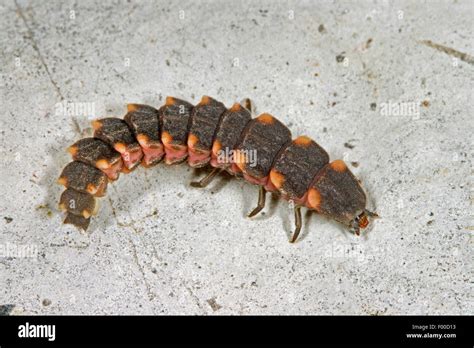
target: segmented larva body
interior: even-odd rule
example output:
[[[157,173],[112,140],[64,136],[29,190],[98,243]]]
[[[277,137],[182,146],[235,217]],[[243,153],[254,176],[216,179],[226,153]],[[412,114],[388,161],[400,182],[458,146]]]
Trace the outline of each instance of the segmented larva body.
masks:
[[[223,103],[205,95],[196,106],[178,98],[167,97],[165,105],[158,109],[143,104],[128,104],[128,111],[124,118],[105,118],[93,121],[94,137],[79,140],[68,149],[74,160],[64,168],[58,182],[67,188],[61,195],[59,207],[67,213],[65,221],[87,231],[92,215],[97,214],[97,203],[95,197],[101,197],[105,195],[108,182],[117,180],[120,172],[128,173],[141,164],[149,168],[164,159],[167,164],[181,163],[186,160],[191,167],[212,166],[212,170],[202,181],[190,183],[195,187],[205,187],[220,171],[224,170],[259,186],[258,206],[248,215],[253,217],[264,208],[266,192],[279,193],[283,199],[294,201],[296,228],[291,241],[295,241],[301,228],[301,207],[305,207],[336,220],[352,229],[356,234],[368,225],[368,216],[377,216],[366,209],[366,196],[358,181],[342,160],[329,161],[329,157],[325,150],[307,136],[300,136],[292,140],[290,130],[276,118],[266,113],[252,119],[252,106],[250,100],[245,100],[244,105],[236,103],[228,110]]]

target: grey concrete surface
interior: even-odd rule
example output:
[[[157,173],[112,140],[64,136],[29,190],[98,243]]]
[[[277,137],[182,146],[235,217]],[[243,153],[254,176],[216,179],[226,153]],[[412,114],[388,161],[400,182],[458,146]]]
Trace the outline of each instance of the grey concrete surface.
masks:
[[[0,191],[0,306],[8,314],[398,314],[473,314],[473,275],[472,164],[474,44],[473,40],[473,1],[356,1],[242,1],[138,1],[0,1],[1,146]],[[168,94],[196,102],[206,93],[229,105],[245,97],[253,98],[260,112],[270,112],[288,125],[294,134],[307,134],[325,147],[333,159],[343,158],[362,181],[372,207],[382,216],[358,239],[336,223],[316,215],[306,215],[302,239],[293,246],[287,241],[293,222],[287,203],[272,201],[262,216],[250,221],[245,216],[257,200],[257,188],[243,181],[220,179],[203,191],[188,187],[197,174],[186,166],[142,168],[112,184],[87,235],[61,224],[63,218],[56,205],[62,189],[54,182],[69,159],[65,147],[90,133],[90,116],[123,116],[127,102],[143,102],[159,107]]]

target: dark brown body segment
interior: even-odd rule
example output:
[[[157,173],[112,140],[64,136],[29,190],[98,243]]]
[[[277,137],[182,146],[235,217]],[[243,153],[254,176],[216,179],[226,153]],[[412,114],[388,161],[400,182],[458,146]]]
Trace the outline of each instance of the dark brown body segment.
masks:
[[[174,145],[183,145],[187,146],[188,131],[189,127],[189,122],[193,108],[193,105],[183,100],[177,98],[167,97],[166,104],[159,109],[160,117],[160,122],[161,132],[170,135],[172,139],[171,144]]]
[[[191,150],[198,151],[210,151],[212,146],[213,138],[217,128],[221,115],[227,110],[224,104],[210,97],[204,96],[199,104],[193,108],[188,138],[188,146]]]
[[[61,210],[66,211],[73,214],[82,216],[88,218],[95,213],[97,208],[97,204],[95,198],[91,195],[87,193],[80,192],[70,188],[68,188],[61,194],[59,206]]]
[[[291,142],[291,132],[284,124],[269,114],[263,114],[258,117],[250,121],[241,135],[238,146],[235,148],[238,152],[237,157],[239,157],[237,165],[247,175],[255,179],[262,179],[268,176],[274,160],[282,147]],[[249,160],[242,161],[245,157],[252,156],[253,152],[255,159],[255,163],[247,163]]]
[[[151,166],[160,162],[164,154],[163,145],[161,141],[161,137],[159,123],[159,111],[150,106],[139,104],[128,104],[128,112],[124,118],[125,121],[131,130],[142,149],[144,157],[142,163],[145,166]]]
[[[187,145],[188,133],[191,115],[193,109],[193,105],[183,100],[172,97],[166,97],[166,104],[159,109],[159,115],[161,134],[161,139],[164,145],[166,154],[166,160],[167,164],[179,163],[188,156]]]
[[[161,141],[159,125],[159,115],[158,110],[152,107],[147,105],[137,104],[128,104],[128,113],[125,115],[124,120],[132,131],[136,138],[139,135],[145,135],[150,143],[156,143],[161,144]]]
[[[108,145],[101,140],[96,138],[85,138],[78,141],[68,148],[74,160],[83,162],[101,170],[112,180],[116,180],[118,177],[118,173],[122,168],[123,164],[121,155]]]
[[[104,141],[110,145],[121,154],[125,164],[128,169],[131,169],[140,163],[140,161],[143,155],[141,148],[127,124],[124,120],[116,118],[103,118],[93,122],[94,131],[94,137]]]
[[[326,215],[346,225],[350,225],[351,221],[362,212],[364,211],[366,203],[366,196],[357,179],[341,160],[336,160],[325,166],[318,174],[315,178],[308,192],[308,207],[315,209],[319,213]]]
[[[66,224],[71,224],[85,231],[86,231],[90,223],[90,218],[85,218],[82,216],[76,215],[71,213],[67,213],[65,219],[63,223]]]
[[[308,137],[302,136],[294,140],[281,151],[275,160],[270,173],[270,179],[275,187],[287,198],[292,199],[303,198],[316,174],[329,162],[329,156],[326,151],[315,142]]]
[[[236,102],[232,107],[221,116],[220,122],[217,128],[213,143],[211,164],[215,167],[225,168],[230,166],[232,162],[232,152],[239,140],[242,132],[251,119],[251,113],[246,109]]]
[[[58,181],[61,184],[68,188],[71,188],[77,191],[91,194],[95,196],[100,197],[105,194],[108,180],[106,175],[96,168],[82,162],[75,161],[68,164],[63,170]]]

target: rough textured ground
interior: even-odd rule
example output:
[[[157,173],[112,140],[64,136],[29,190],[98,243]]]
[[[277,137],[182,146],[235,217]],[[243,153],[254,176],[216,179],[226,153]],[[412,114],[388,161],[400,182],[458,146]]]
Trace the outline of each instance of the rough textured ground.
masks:
[[[473,314],[472,188],[473,78],[473,6],[471,1],[398,2],[372,1],[342,2],[236,2],[130,1],[0,1],[1,146],[0,227],[0,303],[3,313],[17,314],[379,314]],[[302,240],[293,246],[287,240],[293,224],[288,204],[273,201],[262,216],[252,221],[244,217],[257,201],[257,188],[242,181],[220,179],[202,192],[187,185],[197,175],[186,166],[142,168],[112,185],[87,236],[61,224],[62,216],[56,209],[61,188],[54,183],[69,158],[64,148],[89,132],[89,117],[78,108],[93,106],[95,116],[123,116],[126,102],[141,102],[159,106],[167,94],[197,102],[204,93],[215,97],[230,105],[244,97],[253,97],[260,111],[270,112],[289,125],[294,134],[308,134],[326,148],[333,158],[344,158],[365,186],[372,207],[382,216],[364,236],[356,238],[339,225],[316,215],[306,217]],[[61,110],[60,103],[70,102],[75,110]]]

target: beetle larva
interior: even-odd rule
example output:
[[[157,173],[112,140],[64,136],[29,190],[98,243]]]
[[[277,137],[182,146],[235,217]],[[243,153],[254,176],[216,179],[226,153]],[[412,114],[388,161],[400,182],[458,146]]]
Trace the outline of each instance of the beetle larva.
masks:
[[[177,98],[167,96],[165,105],[157,109],[143,104],[128,104],[128,111],[124,118],[105,118],[93,121],[94,138],[83,138],[68,148],[74,160],[65,167],[58,182],[66,187],[60,199],[60,208],[68,213],[63,223],[69,223],[87,231],[92,216],[98,212],[95,197],[105,196],[108,181],[117,180],[120,172],[128,173],[140,164],[149,167],[157,165],[163,158],[166,164],[176,164],[185,161],[193,168],[212,166],[211,172],[199,181],[190,183],[194,187],[205,188],[222,170],[241,178],[259,187],[258,204],[248,216],[255,216],[265,207],[266,192],[278,193],[283,199],[294,202],[295,228],[290,242],[296,241],[302,226],[301,208],[305,207],[335,220],[347,226],[358,235],[369,223],[369,218],[378,216],[366,209],[366,196],[358,181],[342,160],[329,161],[329,156],[323,148],[307,136],[299,136],[293,140],[290,130],[268,112],[252,119],[252,103],[247,98],[242,105],[237,102],[228,110],[223,103],[205,95],[196,106]]]

